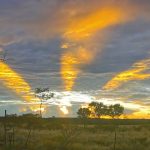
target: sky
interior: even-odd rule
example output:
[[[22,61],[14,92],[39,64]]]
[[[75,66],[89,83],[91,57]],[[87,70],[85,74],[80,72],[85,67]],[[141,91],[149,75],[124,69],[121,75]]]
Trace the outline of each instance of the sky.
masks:
[[[15,113],[19,114],[33,112],[38,113],[40,100],[34,94],[35,88],[42,87],[40,88],[50,87],[50,92],[54,92],[54,98],[46,100],[43,106],[43,115],[46,117],[56,116],[63,117],[75,117],[79,107],[85,107],[92,101],[102,102],[107,105],[119,103],[125,107],[125,113],[124,117],[129,118],[150,118],[150,15],[150,0],[108,0],[104,1],[92,0],[12,0],[0,0],[0,115],[4,115],[4,110],[7,109],[8,113]]]

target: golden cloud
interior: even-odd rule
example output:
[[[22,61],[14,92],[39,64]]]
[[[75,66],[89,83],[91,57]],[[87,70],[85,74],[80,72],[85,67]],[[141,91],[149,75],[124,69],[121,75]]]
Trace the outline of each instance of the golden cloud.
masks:
[[[99,9],[101,10],[96,10],[87,15],[82,18],[79,18],[81,17],[75,19],[67,26],[66,31],[63,35],[63,37],[64,41],[65,41],[61,47],[65,49],[64,53],[62,54],[61,61],[61,73],[64,84],[65,90],[72,90],[73,86],[74,86],[75,80],[81,71],[80,68],[81,66],[86,64],[92,62],[99,50],[100,52],[102,48],[102,43],[101,46],[98,50],[91,46],[93,41],[92,39],[94,34],[98,31],[101,33],[100,31],[108,27],[121,23],[125,22],[131,18],[127,16],[122,9],[114,6],[110,6],[112,7],[106,7]]]
[[[143,72],[149,69],[150,69],[150,59],[146,59],[135,63],[134,63],[130,69],[122,72],[116,75],[109,81],[104,85],[103,89],[106,90],[112,90],[116,89],[120,87],[124,84],[130,81],[135,80],[143,80],[148,79],[150,78],[150,74],[149,73],[145,73]]]
[[[6,62],[0,61],[0,80],[4,86],[11,90],[17,95],[23,99],[27,102],[31,103],[35,102],[39,102],[39,99],[35,98],[34,94],[32,93],[30,85],[25,81],[21,75],[16,72],[5,63]],[[39,108],[40,107],[36,105],[32,106],[32,104],[30,108],[31,110],[35,110]]]

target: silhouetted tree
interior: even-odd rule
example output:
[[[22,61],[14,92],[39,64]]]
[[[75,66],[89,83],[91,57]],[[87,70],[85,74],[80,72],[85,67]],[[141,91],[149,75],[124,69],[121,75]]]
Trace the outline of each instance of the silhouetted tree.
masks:
[[[91,112],[88,108],[79,108],[78,112],[77,113],[79,118],[88,118],[90,116]]]
[[[81,118],[83,122],[84,128],[86,127],[86,122],[88,117],[89,119],[91,112],[89,109],[90,108],[79,108],[78,112],[77,113],[79,118]]]
[[[102,103],[99,103],[96,108],[95,111],[97,117],[100,118],[102,117],[100,116],[103,116],[107,114],[107,106]]]
[[[36,88],[35,91],[35,96],[39,98],[40,100],[40,115],[42,118],[42,106],[43,102],[54,97],[54,93],[51,93],[49,89],[50,88]]]
[[[96,108],[97,108],[99,103],[94,101],[92,102],[88,105],[88,108],[91,112],[92,117],[96,117]]]
[[[80,108],[77,113],[80,118],[86,118],[90,116],[97,118],[101,118],[103,116],[109,116],[113,118],[117,118],[121,115],[122,115],[124,111],[124,107],[119,104],[112,105],[108,106],[103,104],[104,103],[99,102],[101,103],[97,102],[91,102],[88,106],[88,108]]]
[[[49,91],[49,88],[36,88],[35,91],[35,93],[40,93],[44,92]]]
[[[110,105],[108,108],[108,115],[112,117],[113,119],[117,118],[122,115],[124,111],[124,107],[119,104],[113,104],[115,105]],[[117,135],[117,130],[118,126],[115,124],[114,139],[114,150],[116,150]]]
[[[91,111],[92,116],[96,117],[101,118],[101,116],[107,115],[108,110],[107,112],[107,106],[100,102],[101,103],[96,102],[92,102],[89,104],[89,108]]]
[[[124,107],[119,104],[113,104],[115,105],[110,105],[108,108],[108,115],[112,117],[113,118],[117,118],[122,115],[124,111]]]

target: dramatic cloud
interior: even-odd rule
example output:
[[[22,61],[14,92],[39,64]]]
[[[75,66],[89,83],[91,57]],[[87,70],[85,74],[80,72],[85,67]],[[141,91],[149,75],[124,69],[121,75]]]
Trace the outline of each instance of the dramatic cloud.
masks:
[[[10,68],[7,64],[0,60],[0,81],[2,81],[2,84],[14,92],[19,96],[27,102],[31,102],[31,103],[36,101],[40,101],[34,97],[33,93],[31,93],[31,88],[27,82],[23,79],[23,77]],[[31,107],[32,110],[34,110],[34,107]]]
[[[62,56],[61,62],[62,64],[61,71],[62,77],[64,81],[66,90],[72,90],[72,88],[75,82],[75,80],[80,72],[80,66],[88,63],[92,61],[94,58],[98,50],[93,47],[89,47],[90,42],[92,46],[92,41],[91,39],[93,35],[96,31],[101,30],[105,28],[115,24],[122,21],[121,20],[122,16],[122,12],[116,8],[110,8],[112,7],[108,8],[104,8],[99,11],[93,12],[88,16],[84,16],[84,18],[76,20],[73,20],[73,21],[64,34],[64,38],[67,43],[63,45],[62,44],[62,48],[66,48],[67,50]],[[111,12],[111,17],[110,15]]]
[[[150,59],[145,59],[147,60],[144,60],[134,63],[132,67],[131,68],[131,69],[124,71],[116,75],[109,81],[107,81],[109,82],[105,84],[107,85],[104,85],[103,89],[108,90],[113,90],[118,88],[123,84],[130,81],[135,80],[143,80],[148,79],[150,78],[150,74],[148,73],[144,73],[142,72],[146,71],[150,69]]]
[[[61,97],[55,99],[52,104],[50,100],[46,105],[51,106],[50,110],[45,107],[47,114],[52,113],[54,116],[56,112],[62,111],[68,116],[75,116],[78,107],[84,104],[88,103],[92,100],[97,100],[105,102],[110,101],[110,103],[117,101],[118,103],[123,101],[129,105],[123,104],[130,113],[134,114],[136,117],[148,116],[149,96],[150,83],[149,76],[149,60],[144,58],[149,58],[150,38],[150,21],[149,17],[150,11],[150,4],[149,0],[128,0],[124,1],[120,0],[102,1],[92,0],[52,0],[33,0],[27,1],[19,0],[0,0],[0,58],[3,58],[3,54],[6,54],[6,62],[0,61],[0,82],[2,86],[0,86],[0,103],[2,108],[6,108],[11,110],[14,109],[14,114],[18,106],[18,111],[29,112],[32,105],[37,111],[39,111],[38,102],[30,103],[34,97],[31,93],[37,87],[48,87],[56,92],[56,96],[60,91]],[[71,92],[70,96],[63,95],[66,91]],[[97,98],[97,94],[92,94],[94,90],[101,96]],[[56,102],[59,109],[55,109]],[[104,87],[102,91],[98,90]],[[25,86],[24,90],[21,86]],[[16,104],[17,106],[10,107]],[[130,110],[132,106],[134,109]],[[28,109],[27,105],[30,105]],[[77,94],[79,91],[80,95]]]
[[[80,67],[83,65],[90,63],[95,57],[98,52],[102,50],[102,45],[95,49],[94,44],[92,44],[93,40],[92,41],[93,35],[97,32],[99,32],[99,34],[103,34],[101,31],[114,25],[122,24],[135,19],[136,16],[133,18],[132,14],[139,14],[138,9],[136,6],[132,6],[128,5],[128,11],[129,12],[125,11],[127,8],[127,6],[123,7],[125,5],[120,5],[114,6],[114,4],[110,3],[111,4],[104,3],[97,11],[97,9],[92,12],[85,13],[83,17],[81,16],[74,18],[71,22],[67,27],[66,31],[63,36],[65,40],[65,42],[62,46],[62,48],[67,49],[62,55],[61,62],[62,63],[61,70],[62,77],[64,81],[65,89],[68,90],[72,90],[73,87],[75,83],[75,81],[78,75],[81,71]],[[104,42],[104,36],[106,41],[110,40],[109,36],[108,36],[104,34],[103,36],[103,40],[101,41],[99,40],[100,43]]]

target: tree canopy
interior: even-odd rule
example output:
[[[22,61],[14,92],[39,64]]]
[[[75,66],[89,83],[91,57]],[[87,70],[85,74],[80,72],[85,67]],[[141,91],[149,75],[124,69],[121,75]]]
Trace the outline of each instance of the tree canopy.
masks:
[[[90,116],[91,112],[88,108],[79,108],[78,112],[77,113],[79,118],[88,118]]]
[[[119,104],[110,105],[106,105],[100,102],[101,103],[97,102],[91,102],[88,106],[87,108],[79,108],[78,112],[77,113],[78,117],[82,118],[86,118],[90,117],[95,118],[101,118],[103,115],[103,117],[106,116],[104,117],[108,116],[112,118],[117,118],[121,116],[124,112],[124,107]]]

